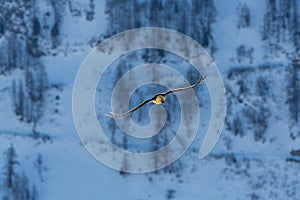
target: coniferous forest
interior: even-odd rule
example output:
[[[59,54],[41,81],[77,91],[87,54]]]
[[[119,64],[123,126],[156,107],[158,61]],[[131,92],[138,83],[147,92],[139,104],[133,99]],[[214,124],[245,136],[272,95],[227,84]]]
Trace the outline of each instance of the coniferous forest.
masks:
[[[43,1],[31,0],[0,0],[0,156],[0,200],[89,199],[249,199],[300,199],[299,187],[300,167],[300,6],[300,0],[275,0],[253,1],[239,0],[233,1],[209,0],[133,0],[127,1],[107,0],[103,1],[87,0],[47,0]],[[137,175],[123,172],[132,165],[126,157],[122,158],[122,168],[118,170],[111,169],[94,159],[85,148],[78,135],[74,124],[72,110],[72,93],[77,71],[85,58],[97,45],[114,35],[124,31],[144,27],[158,27],[170,29],[183,33],[195,40],[205,49],[214,60],[222,76],[226,91],[227,107],[226,118],[221,137],[212,152],[202,160],[198,158],[198,152],[211,116],[210,96],[204,83],[195,89],[201,111],[198,133],[192,145],[182,157],[167,167],[154,172]],[[147,63],[157,63],[169,66],[179,72],[192,84],[198,80],[200,74],[187,61],[175,54],[158,49],[141,49],[125,54],[113,61],[101,80],[95,93],[96,114],[109,140],[119,148],[138,153],[158,150],[172,141],[179,127],[180,117],[180,108],[177,97],[173,94],[169,95],[164,107],[168,116],[161,132],[149,139],[139,140],[125,134],[114,120],[105,118],[104,114],[111,112],[110,98],[115,85],[122,76],[135,67]],[[133,92],[128,106],[133,107],[151,96],[168,89],[158,84],[144,85]],[[152,104],[148,104],[136,112],[131,114],[133,121],[140,126],[145,126],[150,123],[149,112]],[[130,78],[133,82],[151,75],[156,81],[162,76],[168,78],[168,74],[156,75],[154,70],[147,74],[135,74]],[[153,157],[152,163],[165,162],[170,152],[166,152],[166,157]],[[122,86],[122,92],[129,93],[129,83]]]

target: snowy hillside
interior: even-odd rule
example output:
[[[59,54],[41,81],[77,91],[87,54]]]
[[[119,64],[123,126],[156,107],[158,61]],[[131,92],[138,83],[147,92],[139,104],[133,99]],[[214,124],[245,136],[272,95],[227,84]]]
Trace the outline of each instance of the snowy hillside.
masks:
[[[300,152],[300,66],[299,62],[300,34],[300,0],[249,1],[239,0],[226,1],[216,0],[198,0],[176,1],[155,0],[151,1],[135,0],[125,2],[110,0],[103,1],[85,0],[8,1],[3,0],[0,7],[0,152],[0,200],[120,199],[152,200],[163,199],[300,199]],[[194,90],[200,103],[201,114],[199,128],[196,138],[186,153],[172,165],[158,171],[144,174],[129,174],[114,170],[97,161],[85,148],[78,135],[73,121],[72,104],[72,91],[78,69],[90,51],[105,39],[120,32],[130,29],[150,26],[169,28],[184,33],[199,42],[213,57],[220,71],[226,88],[227,104],[226,122],[220,139],[211,153],[203,159],[198,159],[198,153],[208,126],[211,114],[209,93],[205,84],[198,86]],[[149,139],[137,139],[124,134],[118,127],[114,120],[103,116],[111,110],[111,96],[115,85],[122,75],[139,65],[147,63],[160,63],[171,67],[184,76],[192,84],[198,80],[199,74],[187,61],[176,55],[162,50],[141,49],[126,54],[113,61],[99,82],[95,96],[96,112],[100,124],[105,130],[106,136],[119,147],[134,152],[146,152],[159,149],[172,140],[178,128],[180,119],[180,106],[175,95],[171,94],[164,105],[168,115],[164,129],[157,135]],[[159,84],[147,84],[134,91],[130,100],[130,108],[157,93],[168,90]],[[152,105],[147,105],[131,116],[138,125],[147,125],[150,120],[148,112]],[[183,85],[174,77],[162,73],[158,75],[177,83],[173,87]],[[139,73],[130,78],[136,81],[150,75],[146,73]],[[123,92],[127,92],[126,85]]]

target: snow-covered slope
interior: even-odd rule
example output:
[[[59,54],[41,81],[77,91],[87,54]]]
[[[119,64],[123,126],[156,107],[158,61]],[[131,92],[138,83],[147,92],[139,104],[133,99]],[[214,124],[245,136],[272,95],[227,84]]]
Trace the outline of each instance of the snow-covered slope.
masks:
[[[289,42],[278,42],[283,47],[274,54],[267,50],[269,44],[261,36],[267,4],[262,1],[214,1],[217,14],[211,26],[213,39],[207,49],[211,52],[221,72],[227,92],[227,115],[226,122],[221,138],[210,155],[201,161],[198,157],[198,152],[210,119],[209,96],[205,84],[195,90],[200,101],[201,117],[198,135],[190,148],[180,159],[170,166],[157,172],[142,174],[124,174],[109,168],[94,159],[83,146],[78,136],[74,125],[72,111],[72,91],[77,71],[83,60],[98,43],[118,29],[127,28],[125,22],[134,21],[129,28],[148,26],[161,26],[178,30],[182,29],[179,18],[187,20],[188,28],[182,31],[192,37],[197,26],[191,21],[195,18],[182,11],[186,9],[194,13],[195,1],[178,2],[174,1],[133,1],[129,3],[75,0],[56,3],[52,1],[38,2],[31,10],[27,8],[25,3],[5,3],[3,8],[13,13],[25,13],[25,26],[17,14],[11,16],[0,14],[1,55],[0,68],[0,151],[0,165],[3,173],[0,173],[0,199],[12,199],[14,193],[23,194],[26,187],[17,186],[18,191],[7,187],[7,170],[8,162],[7,150],[11,147],[15,148],[18,163],[14,165],[15,175],[12,180],[21,180],[16,177],[28,176],[28,190],[32,200],[35,186],[38,194],[36,199],[46,200],[61,199],[231,199],[300,199],[299,183],[299,158],[290,151],[300,149],[300,130],[298,117],[300,117],[299,70],[293,66],[292,58],[297,58],[294,48]],[[177,69],[193,83],[199,77],[188,63],[175,55],[167,53],[159,60],[159,51],[146,52],[141,50],[124,56],[112,63],[104,79],[100,81],[96,97],[97,114],[101,116],[110,110],[110,97],[112,89],[120,75],[137,65],[148,62],[159,62]],[[45,66],[47,77],[43,98],[42,115],[36,122],[20,121],[21,115],[16,115],[16,108],[20,107],[20,96],[31,98],[31,92],[26,92],[28,76],[27,66],[13,66],[5,73],[6,65],[12,57],[4,55],[24,55],[11,49],[21,49],[23,39],[29,41],[34,52],[27,62],[25,56],[16,60],[20,63],[28,63],[34,66]],[[138,104],[145,96],[167,89],[154,85],[140,87],[133,95],[130,105]],[[99,117],[108,134],[113,130],[117,144],[124,148],[122,133],[110,120]],[[179,115],[177,111],[178,105],[166,104],[166,108],[175,116],[166,127],[171,136],[178,127]],[[128,139],[128,149],[149,151],[151,141],[144,141],[141,145],[138,140]],[[250,12],[250,24],[238,28],[237,25],[246,11],[238,10],[246,4]],[[134,113],[133,118],[137,123],[146,124],[150,121],[148,116]],[[12,25],[2,31],[3,19],[12,19]],[[152,19],[151,9],[156,9],[157,18]],[[107,103],[103,107],[99,106],[100,98]],[[31,13],[35,13],[39,23],[29,21],[35,19]],[[24,26],[32,33],[16,29]],[[140,113],[147,112],[150,106],[143,108]],[[38,49],[33,45],[36,37],[38,42]],[[16,85],[16,95],[13,91],[13,81]],[[172,101],[177,102],[175,96],[169,96]],[[32,74],[39,72],[32,67]],[[203,5],[211,1],[202,0]],[[114,20],[110,16],[120,16]],[[147,74],[137,74],[141,78]],[[162,12],[157,5],[164,7]],[[158,16],[166,19],[159,21]],[[276,1],[279,6],[283,1]],[[36,56],[42,51],[43,56]],[[21,95],[21,84],[24,90]],[[55,24],[60,28],[56,31]],[[125,63],[126,67],[120,68]]]

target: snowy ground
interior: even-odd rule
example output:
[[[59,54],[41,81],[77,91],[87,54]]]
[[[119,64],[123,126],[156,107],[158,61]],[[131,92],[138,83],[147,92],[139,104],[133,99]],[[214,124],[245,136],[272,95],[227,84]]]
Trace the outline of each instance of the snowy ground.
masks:
[[[45,200],[62,199],[134,199],[138,200],[171,199],[187,200],[192,199],[300,199],[299,164],[285,161],[290,151],[300,147],[300,139],[290,140],[289,131],[288,111],[284,99],[284,95],[280,92],[285,89],[280,87],[284,77],[285,68],[289,63],[280,57],[276,60],[272,60],[273,64],[281,63],[277,70],[261,70],[229,79],[228,74],[232,66],[239,66],[235,56],[236,49],[241,43],[254,48],[253,63],[243,62],[239,68],[251,67],[255,68],[271,61],[263,59],[262,43],[259,34],[264,6],[259,0],[247,2],[251,10],[253,19],[251,28],[236,30],[236,22],[235,9],[239,1],[235,0],[230,3],[224,1],[216,0],[216,5],[219,13],[217,22],[214,26],[214,34],[218,48],[215,59],[224,79],[225,84],[238,93],[236,80],[243,79],[251,86],[257,80],[258,74],[270,81],[278,80],[272,88],[272,93],[277,96],[266,101],[273,114],[270,119],[265,142],[255,141],[253,135],[253,130],[247,129],[244,137],[236,137],[229,131],[224,129],[222,137],[211,154],[203,160],[198,159],[198,153],[203,137],[204,132],[200,130],[198,136],[187,153],[173,165],[179,168],[175,173],[169,173],[161,170],[157,173],[137,174],[126,174],[121,176],[119,172],[105,166],[93,158],[83,146],[75,130],[72,113],[72,90],[77,71],[81,63],[92,49],[87,43],[91,38],[99,36],[105,29],[104,3],[97,4],[95,20],[88,22],[80,18],[75,19],[66,14],[64,24],[65,38],[63,43],[64,49],[55,56],[43,57],[43,63],[47,70],[49,81],[52,85],[59,84],[61,88],[51,88],[47,94],[47,104],[44,116],[37,126],[37,130],[43,135],[50,135],[50,140],[34,140],[30,135],[32,128],[31,124],[20,123],[12,111],[11,94],[9,89],[13,77],[19,76],[18,71],[8,76],[0,76],[0,153],[5,151],[12,142],[18,154],[19,165],[16,170],[28,174],[30,181],[38,187],[39,199]],[[38,154],[42,154],[47,169],[43,173],[45,181],[41,181],[34,166]],[[227,115],[229,119],[241,112],[245,107],[233,100],[233,111]],[[243,99],[251,107],[257,96],[249,95]],[[205,113],[202,117],[204,122],[209,120],[209,113]],[[226,145],[230,141],[232,147],[229,151]],[[0,165],[5,162],[3,155],[0,159]],[[201,128],[207,128],[207,124],[201,124]],[[55,96],[60,96],[58,101]]]

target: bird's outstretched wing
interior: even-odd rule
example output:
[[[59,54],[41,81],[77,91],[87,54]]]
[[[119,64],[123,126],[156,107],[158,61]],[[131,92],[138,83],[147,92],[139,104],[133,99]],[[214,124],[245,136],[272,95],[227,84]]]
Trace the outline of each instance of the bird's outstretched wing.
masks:
[[[137,106],[126,112],[118,114],[110,112],[112,113],[110,114],[106,114],[104,115],[110,118],[114,118],[126,115],[134,112],[139,109],[146,104],[150,102],[155,101],[156,97],[159,95],[165,96],[171,93],[185,90],[196,87],[198,85],[203,82],[206,77],[206,75],[203,75],[200,80],[194,84],[190,86],[181,88],[179,88],[167,91],[168,92],[158,94],[154,97],[150,99],[146,100],[145,101],[141,103]]]
[[[106,114],[104,115],[110,118],[114,118],[126,115],[134,112],[139,109],[146,104],[154,100],[153,99],[152,97],[151,99],[145,100],[145,101],[141,103],[137,106],[126,112],[118,114],[111,112],[110,116],[109,114]]]
[[[199,81],[192,85],[186,87],[174,89],[172,90],[170,90],[164,93],[162,93],[160,94],[165,96],[171,93],[185,90],[190,89],[195,87],[204,81],[206,77],[206,75],[202,76],[199,80]]]

